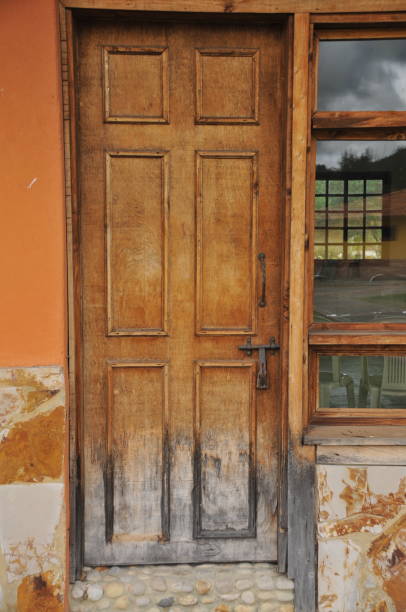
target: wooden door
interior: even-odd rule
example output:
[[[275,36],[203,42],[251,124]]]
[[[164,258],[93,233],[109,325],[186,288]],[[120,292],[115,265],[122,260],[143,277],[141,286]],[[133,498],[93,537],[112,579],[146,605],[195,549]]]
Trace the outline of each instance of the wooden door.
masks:
[[[80,250],[82,285],[85,525],[85,564],[126,564],[276,559],[279,416],[279,354],[267,355],[269,389],[257,390],[258,356],[238,349],[251,338],[253,344],[267,343],[271,335],[279,338],[281,271],[281,169],[283,53],[282,33],[279,25],[237,25],[116,21],[83,22],[78,32],[79,83],[80,196],[81,218]],[[263,287],[263,263],[265,267],[265,305],[260,305]]]

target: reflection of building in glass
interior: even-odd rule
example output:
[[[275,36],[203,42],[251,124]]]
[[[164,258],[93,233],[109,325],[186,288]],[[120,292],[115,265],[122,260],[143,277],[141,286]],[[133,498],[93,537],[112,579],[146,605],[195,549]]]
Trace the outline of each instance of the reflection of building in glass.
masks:
[[[319,141],[317,151],[316,187],[315,191],[314,288],[315,321],[404,321],[406,317],[406,147],[401,142],[367,141]]]
[[[381,259],[382,253],[383,193],[388,191],[388,174],[381,174],[337,173],[317,173],[315,204],[315,259],[348,259],[352,260],[361,259]]]

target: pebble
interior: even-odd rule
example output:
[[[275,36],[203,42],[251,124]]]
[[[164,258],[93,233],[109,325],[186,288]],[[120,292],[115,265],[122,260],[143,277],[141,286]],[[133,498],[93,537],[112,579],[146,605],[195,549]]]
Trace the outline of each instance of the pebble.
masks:
[[[129,602],[128,597],[124,596],[122,596],[117,599],[114,607],[117,609],[124,610],[125,610],[128,608]]]
[[[191,595],[184,595],[186,596],[179,597],[178,602],[180,605],[185,606],[193,606],[198,603],[198,599],[195,596]]]
[[[105,594],[107,597],[114,598],[120,597],[123,594],[124,590],[124,585],[118,582],[110,582],[112,583],[108,583],[105,587]]]
[[[157,605],[160,607],[165,608],[169,608],[175,603],[175,599],[172,597],[168,597],[160,600]]]
[[[225,593],[227,594],[222,594],[221,597],[223,599],[226,601],[234,601],[239,598],[239,593]]]
[[[83,584],[79,583],[75,583],[71,591],[71,595],[73,599],[78,600],[78,599],[82,599],[85,592],[85,588]]]
[[[182,593],[189,593],[193,592],[193,587],[190,583],[182,582],[180,583],[172,583],[170,586],[171,590],[175,592]]]
[[[284,602],[288,602],[293,600],[294,596],[293,591],[282,590],[278,590],[277,592],[276,590],[276,596],[279,601]]]
[[[244,604],[253,604],[255,601],[255,596],[253,592],[251,591],[245,591],[241,594],[241,598]]]
[[[161,577],[157,577],[151,581],[151,586],[153,590],[160,592],[162,592],[166,591],[167,587],[166,581],[162,578]]]
[[[276,588],[280,590],[293,590],[294,586],[294,585],[293,581],[288,578],[284,576],[280,576],[276,579],[275,586]]]
[[[265,590],[272,590],[276,587],[274,587],[274,582],[273,577],[269,576],[260,576],[257,580],[257,585],[260,589]]]
[[[275,592],[269,591],[260,591],[257,593],[257,597],[262,601],[264,601],[275,598]]]
[[[87,596],[90,601],[99,601],[103,596],[103,587],[99,584],[94,583],[90,585],[89,584],[87,591]]]
[[[74,584],[71,591],[71,612],[89,612],[104,611],[109,612],[123,610],[130,612],[180,612],[189,609],[194,612],[294,612],[294,582],[285,576],[278,574],[275,566],[267,563],[213,564],[208,563],[194,566],[184,564],[176,566],[147,566],[86,568],[85,579]]]
[[[131,584],[131,592],[135,595],[143,595],[145,592],[146,588],[145,583],[139,580],[134,580]]]
[[[203,595],[208,593],[211,589],[211,584],[207,582],[202,580],[198,580],[195,585],[195,588],[198,594]]]
[[[237,580],[235,584],[237,589],[241,590],[242,591],[249,589],[253,586],[253,584],[252,580],[244,579],[240,580]]]
[[[150,603],[150,599],[147,597],[137,597],[135,601],[136,605],[140,607],[144,607],[148,605]]]

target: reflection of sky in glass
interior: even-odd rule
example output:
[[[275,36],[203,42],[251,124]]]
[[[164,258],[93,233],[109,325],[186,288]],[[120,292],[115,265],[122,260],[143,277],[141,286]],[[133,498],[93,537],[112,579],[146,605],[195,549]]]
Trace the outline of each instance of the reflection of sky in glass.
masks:
[[[406,110],[406,39],[320,41],[318,101],[318,110]]]
[[[318,141],[317,146],[317,165],[325,165],[327,169],[336,170],[340,170],[340,164],[345,154],[351,154],[359,157],[367,152],[369,152],[373,162],[377,162],[394,154],[397,150],[406,148],[406,141]],[[391,168],[394,172],[405,172],[404,168],[395,167]]]

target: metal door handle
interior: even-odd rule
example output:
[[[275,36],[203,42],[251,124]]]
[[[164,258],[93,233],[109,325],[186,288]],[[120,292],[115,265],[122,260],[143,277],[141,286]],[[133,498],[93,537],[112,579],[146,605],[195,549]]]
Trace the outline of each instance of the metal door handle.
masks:
[[[259,300],[258,305],[260,307],[265,307],[266,305],[266,263],[265,258],[266,258],[265,254],[261,252],[261,253],[258,254],[258,259],[260,262],[261,268],[262,284],[261,282],[262,287],[261,296]]]

